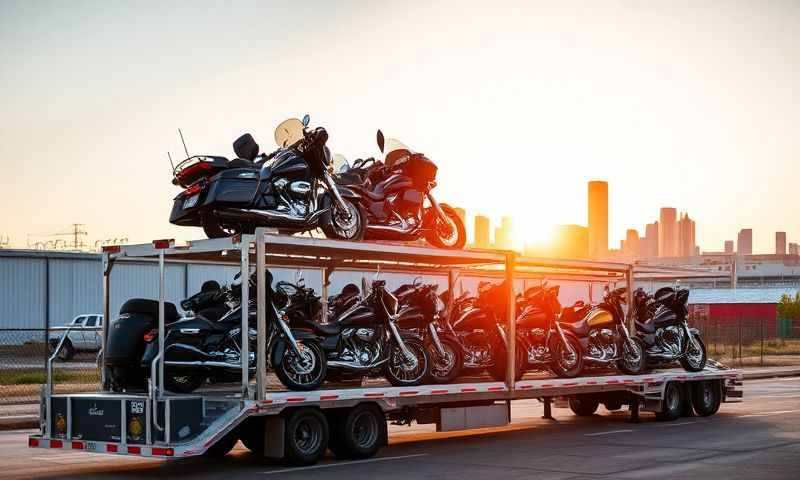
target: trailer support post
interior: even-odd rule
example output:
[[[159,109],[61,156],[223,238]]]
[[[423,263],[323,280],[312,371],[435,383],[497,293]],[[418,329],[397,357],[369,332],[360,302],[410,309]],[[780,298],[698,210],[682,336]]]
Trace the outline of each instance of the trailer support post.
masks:
[[[159,278],[158,325],[159,350],[158,367],[158,377],[156,387],[156,398],[163,395],[164,387],[164,360],[165,338],[165,298],[166,294],[165,277],[165,257],[163,248],[159,250]]]
[[[629,418],[630,423],[639,423],[640,421],[639,412],[640,414],[640,399],[633,395],[633,399],[630,404],[630,420]]]
[[[543,398],[544,408],[544,412],[542,418],[544,419],[551,420],[555,420],[552,415],[552,398],[550,397],[545,397]]]
[[[633,280],[634,272],[633,265],[628,265],[626,272],[626,286],[627,290],[626,294],[627,310],[627,327],[631,336],[635,335],[635,321],[633,313],[633,298],[634,278]]]
[[[105,369],[105,350],[107,343],[108,330],[107,327],[110,321],[110,278],[112,263],[108,252],[102,253],[102,261],[103,277],[102,281],[103,297],[103,318],[101,322],[101,340],[102,342],[100,352],[100,366],[101,386],[105,391],[108,385]]]
[[[506,254],[506,264],[505,279],[507,286],[508,295],[507,302],[507,330],[508,335],[506,349],[507,347],[507,360],[506,384],[510,393],[514,391],[516,376],[516,324],[515,320],[516,314],[516,301],[514,283],[515,255],[513,251]]]
[[[265,400],[266,370],[266,291],[270,286],[266,285],[264,229],[260,227],[256,229],[255,233],[256,251],[256,290],[257,326],[256,377],[256,400],[261,401]]]
[[[249,399],[249,358],[250,354],[249,349],[249,297],[250,284],[249,261],[249,250],[250,240],[244,236],[240,240],[239,246],[241,254],[241,305],[240,309],[241,313],[241,344],[240,349],[241,353],[240,357],[241,375],[241,405],[244,406],[244,400]]]

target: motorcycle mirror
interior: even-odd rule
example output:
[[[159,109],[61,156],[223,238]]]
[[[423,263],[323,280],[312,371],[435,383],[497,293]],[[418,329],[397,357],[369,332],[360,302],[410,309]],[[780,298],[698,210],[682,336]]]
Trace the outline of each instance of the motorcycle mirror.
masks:
[[[377,142],[380,152],[382,153],[384,152],[385,140],[384,136],[380,128],[377,132]]]
[[[369,296],[369,287],[367,283],[366,279],[363,275],[361,281],[362,284],[362,288],[361,289],[363,293],[363,297],[365,298]]]
[[[302,118],[302,123],[304,127],[307,127],[310,123],[310,116],[307,114],[305,114]]]

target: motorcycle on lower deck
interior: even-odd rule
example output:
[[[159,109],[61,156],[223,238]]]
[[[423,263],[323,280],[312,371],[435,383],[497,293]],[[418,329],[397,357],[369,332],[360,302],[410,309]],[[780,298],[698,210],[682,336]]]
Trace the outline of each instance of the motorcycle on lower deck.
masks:
[[[637,337],[631,335],[626,325],[623,306],[626,302],[626,287],[606,291],[603,302],[592,308],[583,316],[576,315],[571,318],[562,315],[559,323],[563,329],[578,338],[580,342],[583,361],[587,366],[604,367],[615,367],[623,373],[635,375],[643,372],[646,367],[644,343]]]
[[[239,158],[229,161],[225,157],[197,156],[188,158],[175,167],[173,183],[185,189],[174,198],[170,223],[183,226],[201,226],[209,238],[225,237],[240,233],[251,233],[259,226],[276,228],[282,233],[298,233],[321,228],[328,238],[359,240],[363,238],[367,215],[359,204],[358,194],[333,182],[330,151],[325,145],[329,135],[322,126],[312,130],[307,128],[309,120],[307,115],[303,120],[290,119],[280,124],[274,133],[279,149],[268,155],[258,155],[259,147],[250,134],[245,134],[234,143],[234,150]]]
[[[698,329],[689,327],[687,319],[689,290],[684,288],[662,287],[651,297],[641,288],[634,291],[634,301],[636,316],[636,330],[645,343],[647,361],[648,365],[655,367],[677,362],[687,371],[696,372],[704,369],[707,361],[707,351]]]
[[[319,345],[323,351],[327,362],[327,380],[335,381],[381,375],[388,379],[391,384],[397,386],[408,386],[421,384],[428,374],[429,360],[422,338],[408,331],[401,331],[398,325],[402,313],[397,298],[385,288],[385,281],[375,280],[369,289],[364,282],[362,295],[345,310],[326,324],[319,323],[315,313],[321,303],[312,289],[303,286],[279,282],[276,287],[279,296],[286,299],[285,315],[293,329],[303,331]],[[323,380],[311,382],[304,378],[305,368],[302,357],[288,350],[282,358],[272,358],[273,365],[281,364],[280,375],[287,376],[281,381],[290,382],[298,389],[309,390],[319,386]]]

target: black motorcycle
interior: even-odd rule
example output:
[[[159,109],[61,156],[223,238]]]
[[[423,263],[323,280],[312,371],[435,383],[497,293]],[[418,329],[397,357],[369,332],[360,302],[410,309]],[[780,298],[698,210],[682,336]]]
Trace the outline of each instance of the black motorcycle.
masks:
[[[626,302],[627,288],[623,287],[612,290],[607,289],[602,303],[588,310],[586,315],[563,316],[558,320],[561,327],[579,339],[581,348],[581,355],[585,364],[597,367],[603,367],[614,366],[623,373],[635,375],[643,372],[646,366],[643,340],[630,334],[626,325],[623,306]]]
[[[308,129],[309,119],[307,115],[302,120],[290,119],[280,124],[274,135],[280,149],[268,155],[258,155],[259,147],[250,134],[245,134],[234,143],[234,150],[238,158],[229,162],[225,157],[205,156],[190,157],[176,166],[173,173],[173,183],[185,189],[175,197],[169,223],[184,226],[201,226],[209,238],[217,238],[242,233],[251,233],[260,226],[277,228],[281,233],[297,233],[321,228],[327,237],[350,240],[361,240],[364,235],[366,217],[358,195],[348,188],[335,184],[331,174],[331,154],[326,145],[328,134],[324,128]]]
[[[182,307],[188,312],[188,316],[181,318],[174,304],[165,302],[164,388],[176,393],[189,393],[197,389],[207,380],[213,383],[238,381],[241,377],[241,283],[238,275],[233,284],[218,291],[203,291],[182,302]],[[122,306],[119,316],[111,322],[105,356],[109,388],[113,391],[129,391],[143,389],[159,353],[157,321],[158,317],[158,301],[143,299],[131,299]],[[292,332],[284,320],[282,312],[271,302],[267,317],[269,343],[274,359],[289,349],[297,353],[307,371],[306,375],[319,377],[320,383],[325,374],[325,359],[319,346],[303,331]],[[248,310],[248,365],[251,376],[255,374],[257,345],[256,314],[255,303],[251,301]],[[255,299],[255,279],[252,274],[249,278],[250,298]],[[227,306],[227,312],[218,316],[221,309],[220,300]],[[279,366],[275,371],[281,379]],[[288,383],[287,388],[293,388],[294,384]]]
[[[293,329],[306,331],[309,335],[313,335],[324,351],[327,359],[328,381],[339,381],[367,376],[383,375],[395,386],[420,385],[427,375],[429,363],[427,351],[421,338],[411,332],[399,330],[398,321],[401,314],[397,298],[385,288],[385,281],[377,280],[372,283],[372,288],[367,288],[366,283],[361,287],[365,293],[356,297],[357,301],[326,324],[318,323],[316,312],[320,307],[320,299],[312,289],[299,285],[279,283],[276,288],[279,297],[284,298],[287,306],[284,310]],[[281,375],[287,375],[294,383],[306,382],[297,375],[303,371],[296,363],[298,355],[288,350],[283,359],[273,358],[273,366],[282,361]],[[309,383],[306,388],[316,388],[319,384],[313,385]]]
[[[457,378],[461,372],[463,365],[463,355],[461,346],[446,324],[446,311],[444,303],[437,294],[438,284],[421,284],[415,279],[414,283],[401,286],[393,293],[399,300],[401,312],[398,319],[398,325],[405,330],[410,330],[423,338],[431,363],[429,370],[429,379],[435,383],[449,383]]]
[[[438,203],[430,191],[434,188],[437,166],[423,154],[414,152],[400,142],[390,139],[386,142],[382,133],[378,130],[378,145],[381,152],[385,151],[385,163],[373,159],[359,160],[351,167],[344,163],[338,170],[337,182],[355,193],[367,216],[365,239],[412,241],[424,238],[435,247],[457,249],[463,248],[466,241],[466,230],[463,222],[454,209],[448,205]],[[424,207],[426,197],[431,206]]]
[[[523,371],[549,369],[559,377],[571,378],[579,375],[583,368],[583,359],[580,340],[570,331],[566,331],[561,325],[562,318],[568,323],[576,317],[586,313],[587,308],[581,302],[562,310],[558,297],[560,287],[543,285],[529,289],[518,298],[516,323],[517,345],[516,349],[521,362]]]
[[[690,328],[687,322],[689,289],[662,287],[651,297],[641,288],[634,291],[634,300],[636,316],[636,329],[646,345],[646,355],[648,364],[652,366],[660,366],[678,361],[685,370],[695,372],[704,370],[707,359],[706,347],[697,328]]]

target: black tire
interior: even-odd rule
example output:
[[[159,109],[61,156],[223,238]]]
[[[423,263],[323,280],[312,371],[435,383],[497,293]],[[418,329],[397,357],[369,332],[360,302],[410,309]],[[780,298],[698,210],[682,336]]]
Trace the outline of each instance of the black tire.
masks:
[[[591,395],[576,395],[569,397],[569,406],[575,415],[582,417],[586,417],[594,415],[600,403],[598,399]]]
[[[213,458],[221,458],[228,454],[235,446],[239,439],[236,429],[228,433],[219,440],[206,451],[202,456]]]
[[[507,349],[505,345],[498,345],[495,351],[495,363],[489,370],[490,375],[497,381],[504,382],[506,381],[507,358]],[[515,382],[521,380],[525,372],[524,368],[525,362],[525,353],[522,347],[522,343],[518,341],[516,345],[516,349],[515,353],[516,357],[515,366],[515,373],[514,378]]]
[[[276,375],[284,386],[294,391],[306,391],[318,389],[325,379],[327,370],[327,359],[319,343],[313,340],[305,339],[298,339],[297,343],[301,347],[304,356],[301,362],[285,338],[278,338],[273,345],[272,365]],[[277,351],[285,351],[280,362],[276,361]]]
[[[572,335],[565,335],[566,340],[572,348],[572,353],[566,348],[559,335],[554,335],[551,340],[550,349],[551,355],[550,370],[557,376],[561,378],[574,378],[578,376],[582,373],[584,363],[583,360],[583,350],[580,341]]]
[[[413,386],[421,384],[428,376],[430,362],[427,350],[421,341],[410,339],[404,339],[404,342],[409,350],[413,353],[417,360],[417,366],[409,373],[405,373],[409,370],[399,365],[406,363],[401,348],[392,342],[390,349],[389,357],[384,370],[385,376],[390,383],[394,386]],[[402,373],[403,377],[399,377]]]
[[[693,338],[699,348],[699,357],[689,358],[689,355],[682,357],[679,361],[681,365],[686,371],[694,372],[702,371],[705,367],[707,362],[707,351],[704,343],[699,335],[694,335]]]
[[[64,340],[64,343],[57,357],[61,361],[68,361],[72,359],[75,354],[75,350],[69,338]],[[50,348],[51,354],[55,351],[61,339],[53,339],[49,342],[51,343]]]
[[[427,344],[430,362],[429,371],[429,378],[432,383],[442,384],[449,383],[456,379],[460,375],[463,365],[463,354],[460,344],[452,338],[445,336],[440,336],[440,341],[445,351],[447,358],[441,358],[436,347],[432,341]]]
[[[241,425],[239,435],[240,439],[244,446],[254,454],[260,457],[264,456],[265,444],[265,417],[252,417]]]
[[[284,447],[285,451],[285,460],[290,464],[296,466],[304,466],[316,464],[324,455],[328,447],[329,433],[329,427],[326,417],[319,410],[311,408],[301,408],[288,414],[285,425]]]
[[[221,225],[218,219],[213,215],[206,215],[201,218],[201,225],[206,236],[211,239],[229,237],[241,232],[236,229],[228,228]]]
[[[387,433],[386,415],[374,404],[361,404],[355,407],[340,412],[333,416],[329,448],[338,459],[362,459],[374,456],[386,441]]]
[[[620,372],[630,375],[638,375],[644,372],[646,368],[646,349],[643,341],[637,337],[632,337],[631,339],[634,345],[635,351],[628,351],[631,347],[628,343],[623,341],[622,350],[623,359],[616,363]],[[632,357],[628,360],[628,355]]]
[[[695,412],[698,416],[703,417],[713,415],[719,410],[721,402],[721,393],[717,381],[700,381],[698,382],[692,382],[692,404]]]
[[[621,409],[622,407],[622,401],[616,400],[612,401],[608,401],[603,403],[604,406],[606,410],[611,411],[616,411]]]
[[[201,386],[206,380],[206,372],[187,372],[183,371],[179,372],[174,372],[166,371],[164,380],[166,390],[174,393],[183,394],[187,394],[192,392]]]
[[[456,236],[442,239],[442,232],[438,229],[445,227],[433,208],[428,210],[432,216],[431,220],[428,223],[431,228],[427,230],[425,235],[426,241],[437,248],[457,249],[463,249],[466,242],[467,235],[465,226],[453,207],[446,204],[440,204],[441,208],[452,224],[448,230]],[[452,232],[452,227],[455,227],[455,232]]]
[[[662,401],[662,411],[655,414],[658,421],[671,421],[680,417],[683,412],[685,400],[681,386],[677,383],[669,381],[665,387],[664,395]]]
[[[329,209],[321,218],[319,225],[326,237],[332,239],[338,239],[355,241],[359,241],[363,239],[366,228],[367,216],[363,206],[349,199],[343,198],[344,202],[347,206],[354,225],[343,226],[340,222],[346,221],[337,211],[336,204],[332,201]]]

